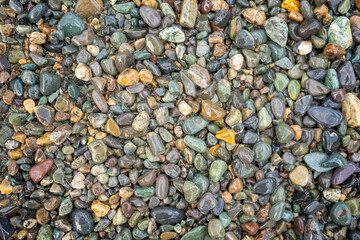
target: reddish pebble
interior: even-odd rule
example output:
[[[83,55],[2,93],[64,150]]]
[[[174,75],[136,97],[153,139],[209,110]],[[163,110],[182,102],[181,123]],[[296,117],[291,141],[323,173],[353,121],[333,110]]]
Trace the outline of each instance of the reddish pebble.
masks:
[[[129,217],[127,218],[131,217],[134,211],[132,205],[129,203],[131,202],[127,202],[127,201],[123,203],[121,207],[121,209],[125,217]]]
[[[339,102],[343,102],[345,99],[346,91],[343,89],[338,89],[331,92],[331,94],[332,98],[336,101]]]
[[[253,222],[254,223],[247,223],[243,224],[243,227],[244,231],[245,231],[251,235],[255,235],[257,233],[258,229],[258,224]]]
[[[30,177],[33,181],[37,183],[38,182],[43,178],[44,178],[47,173],[51,168],[53,164],[53,159],[47,158],[49,159],[44,160],[44,161],[37,164],[33,167],[30,169],[29,173]]]
[[[157,59],[156,55],[151,55],[150,57],[150,61],[154,63],[158,62],[157,61]]]
[[[300,236],[304,233],[305,227],[304,221],[303,221],[301,217],[297,216],[296,218],[295,216],[293,223],[294,221],[294,231],[296,235]]]
[[[257,238],[257,240],[267,240],[272,239],[276,236],[276,232],[270,228],[265,228],[267,229],[262,230]]]
[[[102,231],[101,232],[100,230],[99,235],[101,238],[105,238],[106,234],[106,232]]]
[[[17,165],[15,160],[11,160],[8,165],[8,174],[12,176],[16,176],[14,175],[18,172],[19,168],[19,165]]]
[[[201,6],[200,10],[202,14],[208,14],[210,11],[212,7],[212,4],[210,0],[204,0],[201,5]]]

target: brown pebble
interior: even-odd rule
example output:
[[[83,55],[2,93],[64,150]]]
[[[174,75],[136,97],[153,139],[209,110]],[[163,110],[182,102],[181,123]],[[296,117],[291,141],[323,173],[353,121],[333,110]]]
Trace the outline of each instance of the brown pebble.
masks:
[[[13,176],[17,173],[19,169],[19,165],[17,165],[15,160],[11,160],[8,165],[8,174],[12,176]]]
[[[299,22],[303,22],[303,17],[301,13],[297,11],[291,11],[288,17],[292,20],[301,23]]]
[[[257,223],[253,222],[251,223],[244,223],[243,226],[244,232],[245,230],[248,234],[252,235],[255,235],[257,232],[259,228]]]
[[[59,198],[54,196],[55,197],[52,197],[48,199],[44,202],[44,208],[48,211],[52,211],[58,208],[59,207],[61,202]]]
[[[138,182],[141,187],[151,186],[155,183],[156,177],[156,169],[155,171],[154,169],[147,172],[139,177]]]
[[[252,24],[259,25],[264,25],[265,21],[266,21],[266,17],[265,12],[256,8],[247,8],[243,10],[242,9],[242,14],[246,21],[247,21]]]
[[[327,57],[329,59],[341,58],[346,54],[346,50],[343,47],[336,43],[328,43],[324,49],[324,52],[323,52],[326,58]]]
[[[226,114],[224,109],[218,105],[214,103],[209,100],[203,100],[201,104],[202,106],[200,115],[201,115],[205,118],[210,121],[213,121],[218,120],[224,117],[225,115]]]
[[[36,212],[36,218],[39,224],[42,225],[43,225],[49,222],[50,220],[50,214],[46,209],[42,207],[43,208],[39,208]]]

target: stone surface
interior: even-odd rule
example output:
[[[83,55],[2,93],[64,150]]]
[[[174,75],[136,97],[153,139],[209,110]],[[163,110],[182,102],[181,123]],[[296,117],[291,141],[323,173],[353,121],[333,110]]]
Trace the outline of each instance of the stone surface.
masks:
[[[101,0],[78,0],[75,7],[75,11],[80,17],[85,18],[87,18],[91,16],[95,16],[99,14],[101,11],[103,7],[103,1]]]
[[[290,180],[294,183],[303,187],[305,187],[307,184],[309,176],[309,172],[307,168],[303,166],[299,165],[301,166],[297,166],[289,175]]]
[[[182,3],[181,14],[180,12],[180,17],[179,22],[180,20],[180,25],[184,27],[192,28],[194,27],[197,15],[197,7],[198,1],[196,0],[184,0]]]
[[[49,158],[37,164],[30,169],[29,173],[30,177],[33,181],[37,183],[45,177],[45,176],[49,171],[53,165],[54,161],[53,160]]]
[[[159,207],[155,208],[151,211],[151,215],[157,223],[162,225],[169,224],[175,224],[179,222],[185,218],[185,214],[183,210],[180,210],[172,207],[162,206],[164,207]]]
[[[267,19],[264,25],[265,30],[268,37],[282,47],[285,47],[288,37],[288,27],[284,21],[281,18],[277,17],[274,17]]]

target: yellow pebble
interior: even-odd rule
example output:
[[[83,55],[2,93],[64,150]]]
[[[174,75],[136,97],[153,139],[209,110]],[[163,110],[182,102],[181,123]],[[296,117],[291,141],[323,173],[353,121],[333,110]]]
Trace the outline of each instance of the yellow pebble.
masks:
[[[1,194],[4,194],[8,195],[12,193],[13,189],[12,185],[10,183],[7,179],[4,179],[0,184],[0,188]]]
[[[34,113],[35,101],[31,99],[26,99],[23,103],[25,110],[31,114],[33,114]]]
[[[228,143],[233,144],[235,143],[235,134],[234,130],[230,129],[224,129],[219,131],[218,131],[215,136],[218,139],[223,140]]]
[[[295,11],[301,12],[300,11],[300,2],[297,0],[284,0],[284,1],[281,6],[283,8],[287,9],[288,12]]]
[[[11,151],[10,152],[9,154],[10,158],[14,159],[18,159],[22,157],[23,155],[23,154],[20,148],[16,148],[18,149],[15,149]]]
[[[158,5],[157,1],[155,0],[143,0],[142,3],[142,5],[151,7],[155,9],[157,9]]]
[[[25,143],[26,136],[25,134],[21,132],[19,132],[15,133],[12,137],[12,139],[17,141],[21,143]]]
[[[113,118],[109,118],[106,124],[105,129],[106,132],[116,137],[119,137],[121,132],[120,128]]]
[[[42,146],[53,144],[54,143],[50,140],[50,136],[51,132],[46,132],[43,136],[37,139],[37,145]]]
[[[127,68],[122,72],[119,75],[117,81],[117,83],[123,86],[131,86],[135,84],[139,81],[139,76],[138,72],[134,69]]]
[[[88,144],[87,142],[88,146],[91,142],[95,140],[95,138],[93,137],[88,137]]]
[[[70,113],[70,121],[71,123],[75,123],[81,120],[84,114],[83,113],[81,109],[77,107],[76,107],[72,108],[72,109]]]
[[[110,209],[110,206],[99,201],[100,200],[96,200],[92,203],[91,208],[94,212],[97,217],[102,217],[106,216]]]
[[[99,132],[95,135],[95,139],[100,140],[100,139],[104,139],[106,137],[106,133],[102,132]]]

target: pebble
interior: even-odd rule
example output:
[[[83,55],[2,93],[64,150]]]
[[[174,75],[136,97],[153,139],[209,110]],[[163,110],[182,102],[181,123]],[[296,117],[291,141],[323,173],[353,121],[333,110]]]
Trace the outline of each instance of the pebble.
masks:
[[[331,24],[328,31],[328,42],[331,43],[336,43],[338,44],[345,49],[349,48],[350,47],[352,43],[352,39],[350,26],[350,22],[348,18],[343,16],[339,16],[341,17],[336,18]]]
[[[80,34],[85,30],[86,30],[86,27],[82,19],[76,14],[72,12],[68,12],[62,16],[60,20],[57,24],[57,30],[61,30],[64,31],[65,36],[71,37],[76,36]]]
[[[264,25],[265,31],[266,31],[266,35],[273,41],[278,44],[282,47],[285,47],[288,37],[288,27],[284,21],[281,18],[277,17],[273,17],[268,19],[267,19]]]
[[[193,28],[195,24],[197,15],[197,1],[195,0],[184,0],[182,3],[181,11],[180,15],[179,22],[181,26],[189,28]]]
[[[141,8],[140,6],[139,12],[142,18],[146,24],[153,28],[160,26],[162,20],[160,15],[154,8],[147,6],[142,6]]]
[[[330,128],[339,125],[342,120],[343,120],[343,116],[339,111],[329,108],[318,106],[313,106],[309,108],[308,113],[315,121],[325,126]]]
[[[37,183],[44,178],[49,171],[53,165],[54,161],[51,159],[49,158],[37,164],[30,169],[29,174],[30,178],[36,183]]]
[[[185,218],[185,214],[183,210],[180,210],[173,207],[161,206],[163,207],[158,207],[151,210],[151,215],[157,223],[165,225],[166,224],[175,224],[181,221]]]
[[[71,221],[73,230],[80,234],[84,234],[84,235],[88,234],[92,232],[94,228],[94,222],[91,215],[86,211],[82,209],[75,209],[71,214]]]
[[[101,0],[78,0],[75,7],[75,11],[80,17],[85,18],[87,18],[91,16],[95,16],[99,14],[101,11],[103,7],[103,1]]]
[[[345,95],[345,99],[342,104],[342,111],[343,113],[348,126],[353,127],[359,127],[360,125],[360,121],[358,116],[360,113],[360,101],[358,97],[354,94],[352,93],[348,93]]]
[[[190,66],[188,74],[189,76],[194,82],[197,85],[201,88],[205,88],[209,86],[211,81],[210,76],[208,70],[196,64]]]
[[[299,36],[306,39],[318,33],[321,29],[321,25],[319,21],[314,18],[307,18],[309,19],[305,19],[298,27],[298,32]]]
[[[309,172],[307,168],[303,166],[299,165],[301,166],[297,166],[289,175],[290,180],[294,183],[303,187],[304,187],[307,185],[309,177]]]

